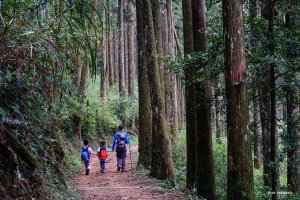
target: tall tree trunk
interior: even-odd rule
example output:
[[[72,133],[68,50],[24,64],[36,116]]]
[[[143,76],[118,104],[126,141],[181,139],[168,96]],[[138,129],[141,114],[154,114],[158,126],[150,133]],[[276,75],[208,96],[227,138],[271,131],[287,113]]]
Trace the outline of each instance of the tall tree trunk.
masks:
[[[209,81],[205,81],[196,83],[195,89],[196,115],[196,134],[195,138],[196,144],[196,185],[198,194],[202,197],[208,199],[216,199],[215,175],[214,170],[214,162],[212,141],[211,118],[211,107],[210,103],[211,95],[211,87]],[[205,0],[193,0],[193,23],[194,45],[194,51],[207,51],[206,25],[205,4]]]
[[[283,100],[282,105],[282,119],[284,123],[287,123],[287,104],[286,100]]]
[[[138,73],[139,107],[139,155],[138,164],[147,168],[151,167],[152,145],[152,114],[151,109],[150,94],[148,82],[147,71],[147,63],[145,55],[144,33],[142,8],[138,6],[142,6],[140,2],[137,2],[136,17],[137,15],[137,22],[138,44]]]
[[[215,98],[215,120],[216,134],[216,138],[217,142],[221,142],[222,132],[222,124],[221,117],[222,119],[221,112],[221,89],[219,85],[215,87],[215,92],[214,90]]]
[[[153,119],[153,128],[152,132],[155,139],[155,145],[156,152],[155,157],[152,157],[152,160],[156,160],[153,164],[157,164],[157,166],[152,166],[151,170],[152,174],[155,174],[157,178],[162,179],[167,179],[173,183],[174,183],[174,173],[172,156],[171,151],[171,146],[167,129],[167,124],[165,114],[164,103],[162,95],[160,74],[159,73],[159,66],[157,58],[155,39],[154,26],[153,22],[152,9],[150,0],[137,0],[137,9],[142,9],[144,35],[145,53],[146,60],[148,61],[148,69],[147,73],[148,77],[150,92],[151,103]],[[158,170],[156,171],[153,173],[153,170]]]
[[[161,5],[161,0],[152,0],[151,3],[152,8],[152,12],[154,28],[155,36],[156,54],[159,67],[160,81],[161,89],[163,93],[161,94],[165,94],[164,81],[164,67],[162,57],[163,53],[162,38],[162,24]],[[165,99],[163,102],[165,108]]]
[[[261,166],[262,157],[261,152],[261,142],[262,140],[261,135],[260,118],[260,114],[259,110],[258,101],[256,97],[253,100],[253,124],[254,142],[254,167],[258,170]],[[258,94],[257,89],[254,95],[257,96],[258,96]]]
[[[127,35],[128,41],[128,92],[130,97],[133,97],[134,95],[134,89],[135,75],[135,71],[136,67],[135,64],[136,64],[135,60],[134,41],[134,35],[135,37],[134,30],[134,23],[135,19],[134,14],[134,7],[133,0],[129,0],[128,3],[128,14],[131,16],[128,16],[128,28],[127,32],[128,36]]]
[[[275,64],[273,63],[269,65],[270,73],[270,77],[269,81],[270,89],[269,91],[270,95],[270,159],[270,163],[272,167],[270,168],[271,180],[272,196],[272,200],[276,200],[277,199],[277,195],[276,193],[278,189],[277,156],[277,132],[276,103],[276,91],[275,68]],[[275,4],[274,0],[265,0],[263,12],[263,16],[267,19],[268,19],[268,33],[269,53],[272,58],[275,54],[275,47],[274,30]]]
[[[114,80],[115,80],[114,82],[119,84],[119,51],[118,47],[119,48],[118,31],[119,30],[115,30],[114,33],[114,59],[115,57],[114,62]]]
[[[156,60],[158,64],[159,68],[160,86],[162,88],[164,88],[164,67],[162,61],[162,57],[161,57],[163,53],[162,44],[162,23],[161,8],[161,4],[160,0],[152,0],[151,3],[151,10],[153,19],[152,20],[154,31],[155,48],[155,52]],[[157,157],[158,151],[156,148],[157,144],[157,134],[156,121],[156,117],[155,113],[152,113],[152,149],[153,147],[152,153],[152,157],[151,170],[150,174],[154,177],[158,177],[158,167],[159,169],[158,159],[153,158]],[[165,100],[163,100],[163,106],[166,110],[165,104]],[[165,114],[165,115],[167,121],[167,113],[169,113],[165,110]],[[165,90],[163,89],[161,94],[165,94]],[[151,98],[151,105],[153,108],[153,103]],[[149,87],[151,91],[151,86],[149,86]],[[149,80],[149,85],[151,84]],[[149,77],[149,73],[148,71],[148,75]]]
[[[107,31],[103,31],[102,34],[102,45],[101,52],[102,62],[102,66],[100,69],[100,95],[101,99],[105,101],[106,97],[106,92],[107,72],[107,52],[107,43],[108,45]],[[103,9],[103,15],[104,23],[107,24],[106,17],[106,11],[107,10]],[[94,5],[97,7],[97,4]],[[94,2],[96,3],[95,0]]]
[[[195,180],[195,169],[196,171],[195,164],[196,166],[195,158],[196,160],[195,151],[196,146],[195,141],[195,84],[193,83],[194,71],[194,66],[188,66],[185,70],[185,77],[186,81],[185,90],[186,102],[185,100],[186,106],[186,133],[187,155],[187,170],[186,187],[190,189],[194,188]],[[183,20],[184,42],[184,54],[187,55],[193,52],[194,47],[193,46],[193,28],[192,5],[192,0],[182,0],[183,16]]]
[[[74,83],[75,81],[76,87],[77,85],[79,89],[80,84],[81,76],[82,65],[78,59],[76,60],[75,56],[73,59],[72,57],[72,61],[75,63],[77,63],[76,66],[76,73],[74,79]]]
[[[255,87],[254,91],[253,106],[253,123],[254,143],[254,167],[258,169],[261,167],[262,158],[261,151],[261,143],[262,139],[261,134],[261,125],[260,120],[261,122],[260,115],[258,98],[259,94],[258,89],[260,86],[260,84],[256,84]],[[257,8],[257,0],[250,0],[249,2],[249,6],[250,18],[252,22],[254,22],[257,17],[258,13]],[[256,45],[255,35],[255,31],[254,29],[255,25],[256,24],[252,23],[250,25],[250,34],[251,32],[250,39],[250,44],[251,44],[250,48],[251,52],[255,53]],[[254,75],[255,76],[259,76],[259,75],[256,71]],[[255,80],[252,81],[255,82]]]
[[[106,86],[107,70],[107,47],[106,34],[103,34],[103,40],[104,40],[101,52],[102,60],[102,66],[100,74],[101,74],[100,81],[100,97],[105,101],[106,95],[107,90],[106,92],[107,87]]]
[[[129,92],[127,91],[128,87],[128,60],[129,62],[128,57],[128,33],[127,35],[128,31],[128,23],[126,18],[123,20],[125,21],[124,24],[124,69],[125,79],[124,77],[125,81],[125,93]],[[126,15],[128,11],[129,10],[126,10]]]
[[[124,56],[125,56],[124,51],[124,0],[118,0],[118,24],[119,42],[119,52],[118,50],[119,58],[119,90],[120,96],[125,96],[125,69]]]
[[[84,103],[86,95],[86,89],[88,78],[89,71],[88,64],[84,64],[82,68],[81,75],[80,85],[79,89],[80,95],[80,110],[78,115],[76,118],[76,129],[75,127],[77,137],[80,141],[81,140],[82,128],[83,123]],[[88,63],[87,60],[86,63]]]
[[[299,118],[300,110],[300,101],[299,94],[300,96],[299,87],[298,89],[295,83],[295,86],[291,86],[287,92],[286,97],[286,103],[284,107],[286,106],[286,116],[283,117],[286,122],[287,126],[287,133],[288,137],[287,144],[289,147],[287,153],[287,181],[289,190],[295,193],[300,194],[300,116]],[[286,18],[286,24],[288,29],[292,30],[297,27],[293,18],[293,13],[290,11],[288,11],[285,16]],[[294,72],[288,77],[295,82],[297,82],[297,76]],[[293,67],[296,70],[297,65]],[[292,58],[295,59],[293,55]]]
[[[167,0],[162,0],[161,3],[162,4],[161,9],[162,29],[162,50],[164,55],[167,55],[169,52],[169,40],[168,33],[169,35],[168,28],[168,21],[167,4]],[[165,90],[164,91],[164,96],[165,108],[166,116],[168,123],[169,126],[170,124],[170,114],[171,110],[170,101],[171,103],[170,96],[170,74],[169,74],[167,66],[164,63],[164,71],[163,78],[164,76],[163,82]]]
[[[287,180],[290,191],[300,194],[300,130],[299,111],[300,113],[299,107],[300,103],[299,101],[299,97],[296,90],[291,90],[293,91],[288,91],[287,98],[287,125],[288,139],[288,143],[289,147],[287,153]],[[299,91],[298,90],[298,94],[299,96]]]
[[[107,33],[107,59],[108,65],[107,63],[108,71],[108,80],[109,86],[112,86],[114,82],[113,74],[112,59],[112,47],[111,32],[111,28],[110,9],[110,0],[107,0],[106,4],[107,2],[106,8],[107,6],[106,15]]]
[[[178,129],[178,110],[177,112],[178,107],[178,103],[177,94],[178,90],[177,85],[176,74],[171,74],[169,77],[170,85],[169,83],[170,97],[170,116],[169,120],[170,124],[170,133],[172,138],[172,142],[175,143],[179,130]],[[167,24],[168,32],[168,50],[169,54],[175,56],[174,41],[174,32],[172,4],[172,0],[167,0],[167,16],[168,26]]]
[[[178,114],[177,113],[178,117],[178,126],[180,127],[183,123],[183,118],[185,110],[184,105],[184,99],[185,97],[184,92],[184,88],[182,87],[182,83],[180,77],[178,75],[176,76],[177,82],[176,80],[177,84],[177,88],[178,88],[177,90],[178,108],[177,110]]]
[[[227,105],[227,120],[228,142],[227,173],[227,199],[233,199],[254,200],[254,187],[252,161],[251,148],[250,133],[248,127],[248,101],[247,86],[244,81],[246,70],[246,65],[244,43],[244,37],[243,18],[242,14],[243,10],[243,5],[241,0],[223,0],[223,21],[225,44],[224,61],[225,59],[225,74]]]
[[[258,88],[259,96],[259,107],[261,120],[262,134],[263,154],[263,165],[264,185],[268,187],[271,187],[271,169],[270,164],[271,160],[270,153],[270,97],[269,92],[264,93],[263,91],[268,91],[270,90],[269,86],[261,85],[259,89]],[[269,80],[269,74],[265,74],[268,72],[262,72],[261,74],[262,78],[264,75],[264,81]]]

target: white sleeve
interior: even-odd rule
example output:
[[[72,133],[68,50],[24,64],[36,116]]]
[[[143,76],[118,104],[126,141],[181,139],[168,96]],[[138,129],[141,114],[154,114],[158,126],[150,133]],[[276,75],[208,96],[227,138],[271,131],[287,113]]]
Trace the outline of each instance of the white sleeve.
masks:
[[[100,150],[100,146],[97,151],[99,154]]]
[[[88,151],[89,151],[91,155],[93,152],[91,147],[89,147]]]

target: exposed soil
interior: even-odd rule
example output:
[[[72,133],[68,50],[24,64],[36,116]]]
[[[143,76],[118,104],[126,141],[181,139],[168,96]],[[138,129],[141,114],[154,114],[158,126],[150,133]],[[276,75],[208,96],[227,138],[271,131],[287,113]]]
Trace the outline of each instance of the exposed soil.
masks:
[[[140,175],[133,170],[136,166],[137,154],[137,146],[131,148],[132,159],[133,161],[131,170],[131,165],[130,160],[129,151],[127,151],[127,166],[125,172],[118,172],[116,165],[116,157],[115,152],[108,152],[108,157],[106,165],[106,173],[100,173],[100,168],[98,158],[94,155],[92,155],[92,165],[90,175],[86,176],[83,168],[74,178],[74,187],[83,198],[90,200],[148,200],[152,199],[163,200],[178,200],[183,198],[174,190],[163,189],[154,184],[154,180],[144,175]]]

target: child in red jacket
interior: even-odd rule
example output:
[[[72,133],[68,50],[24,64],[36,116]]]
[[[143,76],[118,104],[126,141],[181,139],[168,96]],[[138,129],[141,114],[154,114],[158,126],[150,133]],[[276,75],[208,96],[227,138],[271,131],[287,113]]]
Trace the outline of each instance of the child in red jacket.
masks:
[[[100,147],[98,149],[98,157],[100,161],[100,171],[103,173],[105,173],[105,165],[107,157],[108,157],[107,152],[105,145],[105,141],[101,141],[100,143]]]

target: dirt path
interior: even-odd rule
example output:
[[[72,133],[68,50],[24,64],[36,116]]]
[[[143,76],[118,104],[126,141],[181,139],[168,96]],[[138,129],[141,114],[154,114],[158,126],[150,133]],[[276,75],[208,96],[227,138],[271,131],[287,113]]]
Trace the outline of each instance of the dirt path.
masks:
[[[151,179],[146,176],[137,175],[133,170],[132,171],[128,152],[127,159],[127,170],[124,172],[117,172],[116,163],[116,157],[114,152],[109,152],[107,161],[106,166],[106,173],[100,173],[99,164],[98,158],[94,155],[92,157],[92,166],[91,170],[90,175],[86,176],[83,169],[78,173],[74,179],[74,186],[80,195],[86,199],[91,200],[153,200],[151,199],[165,200],[169,199],[172,200],[176,200],[183,199],[173,190],[168,190],[162,189],[156,186],[155,185],[152,179]],[[131,148],[132,153],[133,165],[133,169],[135,169],[137,157],[137,146]]]

